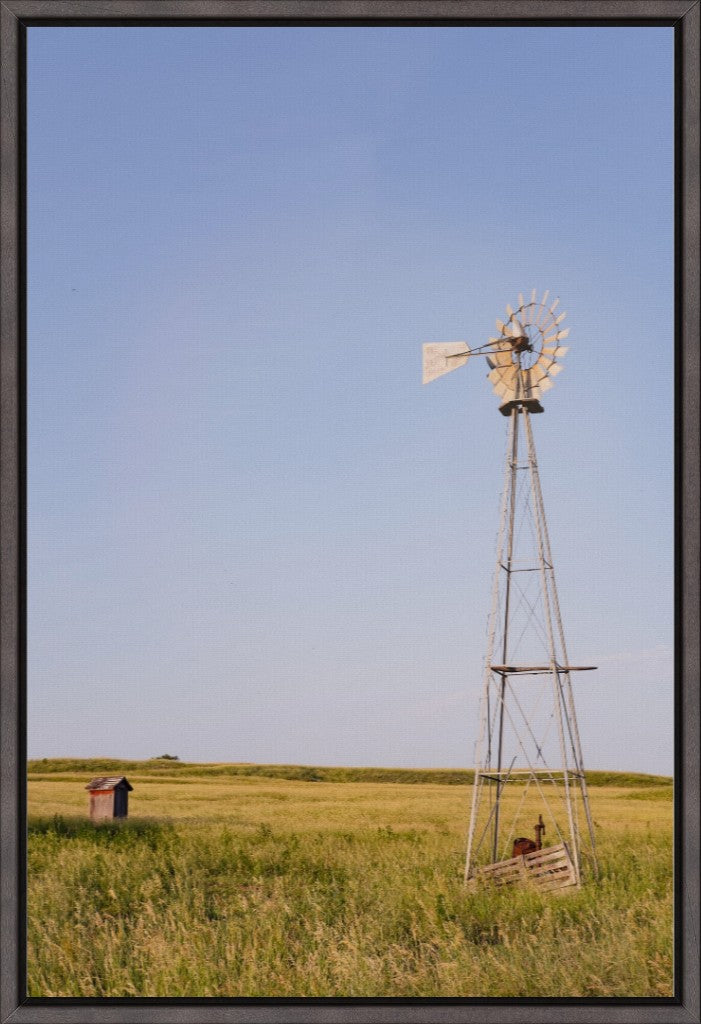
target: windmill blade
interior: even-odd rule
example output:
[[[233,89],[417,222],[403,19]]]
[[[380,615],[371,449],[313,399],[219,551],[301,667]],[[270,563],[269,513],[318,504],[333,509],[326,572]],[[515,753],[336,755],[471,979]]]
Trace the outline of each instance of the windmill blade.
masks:
[[[524,301],[523,294],[519,293],[518,297],[519,305],[519,309],[523,309],[524,307]]]
[[[558,347],[544,347],[542,350],[543,354],[552,356],[556,358],[562,358],[569,350],[569,346],[560,346]]]
[[[512,390],[515,386],[516,378],[518,371],[514,366],[504,368],[496,367],[487,375],[495,386],[504,386]]]
[[[549,341],[553,341],[553,336],[552,332],[556,332],[558,336],[566,337],[570,330],[566,328],[561,332],[559,329],[559,325],[567,314],[563,312],[560,316],[553,320],[551,324],[547,328],[543,330],[543,335],[546,336],[544,340]]]
[[[518,374],[518,368],[512,363],[508,364],[508,365],[500,367],[501,379],[511,385],[509,386],[515,386],[515,381]]]
[[[536,299],[536,290],[533,289],[530,301],[525,307],[526,313],[523,321],[524,325],[534,325],[537,318],[539,308],[539,304]]]
[[[468,345],[463,342],[449,342],[447,343],[427,343],[423,345],[423,374],[422,383],[427,383],[457,368],[467,362],[471,351]]]
[[[492,351],[485,354],[487,364],[492,368],[498,365],[506,365],[511,362],[512,344],[504,338],[494,338],[490,337],[488,344],[492,347]]]
[[[564,368],[563,364],[559,363],[555,363],[555,364],[551,366],[548,372],[552,376],[559,374]]]
[[[509,400],[516,396],[514,389],[503,383],[499,382],[493,388],[494,393],[505,400]]]
[[[511,347],[498,350],[490,354],[490,359],[495,366],[505,367],[513,365],[511,354]]]
[[[555,363],[554,359],[541,355],[536,362],[535,366],[536,364],[546,375],[550,370],[550,369]]]
[[[546,333],[559,325],[566,316],[566,312],[562,312],[556,317],[553,316],[552,325],[547,328],[548,329],[543,328],[543,333]],[[550,314],[552,315],[553,310],[550,310]]]
[[[497,330],[503,335],[506,331],[506,326],[503,321],[497,318],[496,323]]]
[[[546,376],[541,379],[538,383],[540,391],[545,392],[549,390],[553,387],[554,382],[550,378]]]
[[[559,338],[559,333],[556,333],[542,339],[543,345],[543,352],[546,347],[554,347],[558,344]],[[566,346],[565,351],[567,351],[570,349]]]
[[[494,385],[503,385],[509,388],[514,388],[518,371],[515,367],[503,368],[497,367],[491,371],[488,377]]]
[[[495,366],[505,367],[510,365],[512,361],[511,355],[513,348],[510,338],[489,338],[489,344],[494,346],[488,357],[489,361]]]
[[[550,292],[546,290],[541,301],[541,310],[538,315],[535,321],[536,326],[539,326],[544,312],[550,312],[547,308],[546,303],[549,293]]]
[[[563,330],[557,330],[554,335],[551,333],[543,336],[543,341],[547,343],[551,343],[566,339],[570,333],[570,329],[567,328]],[[547,329],[551,332],[553,329],[554,325]]]
[[[511,306],[511,305],[507,303],[506,308],[507,315],[508,315],[510,319],[513,315],[514,311]]]
[[[534,324],[541,332],[544,328],[544,324],[548,322],[549,318],[549,311],[544,304],[539,304],[537,314],[534,320]]]

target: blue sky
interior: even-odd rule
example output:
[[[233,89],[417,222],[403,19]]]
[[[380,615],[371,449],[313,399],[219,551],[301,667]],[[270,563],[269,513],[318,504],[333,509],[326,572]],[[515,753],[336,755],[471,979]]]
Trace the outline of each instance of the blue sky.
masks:
[[[672,28],[33,28],[28,33],[28,322],[29,756],[154,756],[168,751],[188,760],[447,766],[471,764],[495,546],[506,422],[478,364],[421,387],[420,344],[435,340],[486,341],[507,304],[534,287],[560,296],[571,331],[566,367],[533,424],[571,660],[601,667],[574,680],[580,728],[588,767],[672,773],[673,497],[673,40]]]

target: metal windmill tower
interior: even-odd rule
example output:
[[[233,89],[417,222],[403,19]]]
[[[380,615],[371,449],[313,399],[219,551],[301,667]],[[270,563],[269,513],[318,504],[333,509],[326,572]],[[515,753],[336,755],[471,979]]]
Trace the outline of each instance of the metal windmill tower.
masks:
[[[423,383],[427,383],[478,356],[485,357],[495,393],[501,398],[500,412],[509,419],[495,571],[488,627],[472,800],[464,878],[472,884],[481,877],[503,885],[527,878],[545,890],[580,884],[584,859],[597,872],[594,836],[570,673],[594,667],[570,665],[565,642],[530,415],[544,412],[540,400],[562,368],[561,360],[568,350],[560,344],[570,331],[559,327],[566,313],[556,314],[559,299],[548,305],[548,291],[537,301],[535,288],[528,303],[521,294],[516,311],[507,305],[507,321],[496,320],[498,335],[474,350],[463,342],[433,343],[423,345]],[[551,845],[543,846],[542,837],[547,832]]]

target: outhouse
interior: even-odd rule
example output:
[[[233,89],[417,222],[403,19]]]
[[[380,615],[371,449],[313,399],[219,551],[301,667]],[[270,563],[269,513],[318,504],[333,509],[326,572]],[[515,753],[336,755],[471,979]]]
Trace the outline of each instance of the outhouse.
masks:
[[[125,776],[113,776],[111,777],[94,777],[85,788],[89,791],[90,803],[90,816],[92,820],[119,818],[126,818],[128,813],[128,793],[134,789]]]

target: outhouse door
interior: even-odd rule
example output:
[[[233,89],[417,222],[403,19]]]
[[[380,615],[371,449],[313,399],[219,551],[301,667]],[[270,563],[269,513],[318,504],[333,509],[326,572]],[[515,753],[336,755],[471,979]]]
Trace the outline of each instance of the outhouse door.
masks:
[[[121,784],[115,788],[114,795],[114,817],[116,818],[127,817],[128,805],[128,791],[126,785]]]

